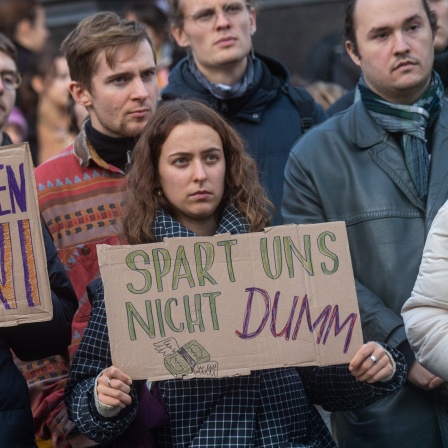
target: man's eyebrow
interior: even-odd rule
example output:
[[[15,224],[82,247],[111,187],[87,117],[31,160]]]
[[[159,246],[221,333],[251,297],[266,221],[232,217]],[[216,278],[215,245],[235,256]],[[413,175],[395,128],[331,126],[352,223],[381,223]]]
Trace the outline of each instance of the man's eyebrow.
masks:
[[[206,6],[199,9],[194,13],[189,16],[192,17],[196,16],[205,12],[215,11],[215,9],[211,7],[207,6]]]
[[[380,34],[381,33],[389,30],[391,28],[388,26],[383,26],[381,27],[375,27],[370,29],[368,33],[369,36],[372,35]]]
[[[125,71],[121,72],[116,72],[106,77],[106,81],[109,81],[119,77],[123,77],[131,75],[131,72],[129,71]]]
[[[406,25],[413,22],[417,20],[423,20],[423,17],[419,14],[415,14],[404,21],[405,26]]]
[[[156,71],[157,69],[157,65],[153,65],[146,67],[141,70],[140,69],[140,73],[146,72],[149,71]]]
[[[386,31],[388,31],[391,27],[386,25],[386,26],[375,27],[370,29],[367,35],[371,35],[380,33]],[[414,14],[416,15],[411,16],[404,20],[403,25],[406,26],[413,22],[417,20],[423,20],[422,16],[418,14]]]
[[[134,71],[125,71],[127,70],[120,72],[116,72],[106,77],[106,81],[109,81],[114,79],[118,77],[134,76]],[[139,71],[139,74],[142,73],[149,71],[157,71],[157,67],[156,65],[152,65],[147,67],[146,67]]]

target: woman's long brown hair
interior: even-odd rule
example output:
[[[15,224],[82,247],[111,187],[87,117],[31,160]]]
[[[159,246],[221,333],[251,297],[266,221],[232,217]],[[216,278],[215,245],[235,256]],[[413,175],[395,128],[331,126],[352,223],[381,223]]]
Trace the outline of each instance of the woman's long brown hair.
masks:
[[[231,203],[245,216],[249,223],[251,231],[259,231],[269,224],[273,209],[273,205],[268,199],[263,188],[260,184],[258,170],[255,162],[246,152],[238,134],[219,114],[199,101],[178,99],[161,104],[146,126],[133,151],[131,167],[128,174],[125,205],[125,211],[123,223],[125,236],[130,244],[138,244],[154,242],[152,226],[157,210],[161,207],[176,219],[176,211],[161,192],[158,170],[159,160],[163,145],[174,128],[179,125],[190,122],[207,125],[217,132],[222,142],[226,166],[225,185],[223,198],[217,210],[217,223],[226,204]]]

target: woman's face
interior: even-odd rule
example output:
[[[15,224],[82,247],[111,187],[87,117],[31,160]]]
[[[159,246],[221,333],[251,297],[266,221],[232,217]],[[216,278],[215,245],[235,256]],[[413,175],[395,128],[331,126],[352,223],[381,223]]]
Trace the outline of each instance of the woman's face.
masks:
[[[47,96],[52,102],[61,107],[67,107],[68,103],[69,93],[70,77],[68,65],[65,57],[61,56],[54,59],[54,73],[47,83],[43,94]]]
[[[245,0],[180,0],[179,4],[184,18],[182,28],[173,28],[173,35],[180,46],[185,47],[189,46],[199,70],[206,76],[221,68],[225,69],[240,64],[246,65],[246,58],[251,50],[251,35],[256,29],[255,9],[247,7]]]
[[[50,35],[50,31],[46,26],[46,15],[45,10],[43,6],[36,6],[36,15],[34,23],[32,23],[29,29],[28,42],[29,40],[28,48],[33,52],[39,52],[43,50],[45,46],[47,40]]]
[[[164,195],[176,211],[177,219],[185,226],[199,235],[213,234],[217,226],[214,214],[223,197],[226,167],[222,142],[218,133],[209,126],[192,122],[188,122],[177,126],[172,130],[162,147],[158,166],[160,185]]]

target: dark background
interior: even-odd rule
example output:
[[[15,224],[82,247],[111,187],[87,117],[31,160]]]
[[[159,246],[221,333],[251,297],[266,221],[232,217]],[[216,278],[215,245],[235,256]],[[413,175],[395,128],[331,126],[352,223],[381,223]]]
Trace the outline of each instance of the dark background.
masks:
[[[332,31],[338,31],[342,33],[344,17],[344,0],[258,0],[257,7],[257,32],[254,37],[254,44],[255,50],[263,54],[274,57],[286,64],[290,71],[294,74],[302,75],[308,53],[317,40]],[[52,31],[54,40],[59,43],[72,28],[84,17],[100,10],[110,10],[120,13],[127,0],[41,0],[47,12],[47,25]]]

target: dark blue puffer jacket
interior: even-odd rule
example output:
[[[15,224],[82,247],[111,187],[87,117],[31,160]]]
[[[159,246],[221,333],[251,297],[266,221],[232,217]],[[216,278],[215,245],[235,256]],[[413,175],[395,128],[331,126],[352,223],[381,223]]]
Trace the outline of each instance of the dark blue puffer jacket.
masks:
[[[260,171],[261,180],[276,208],[276,212],[272,225],[281,224],[280,210],[283,188],[284,170],[290,150],[295,142],[302,134],[301,117],[293,100],[287,92],[293,91],[295,97],[306,98],[311,104],[311,115],[315,125],[325,120],[327,116],[321,107],[313,102],[309,94],[303,89],[296,87],[290,87],[290,77],[286,68],[280,63],[274,60],[257,54],[254,59],[254,82],[242,97],[228,100],[219,100],[199,84],[191,72],[186,58],[181,60],[171,71],[168,84],[162,92],[162,100],[181,98],[197,99],[203,101],[226,117],[246,142],[246,147],[248,151],[256,161]]]

